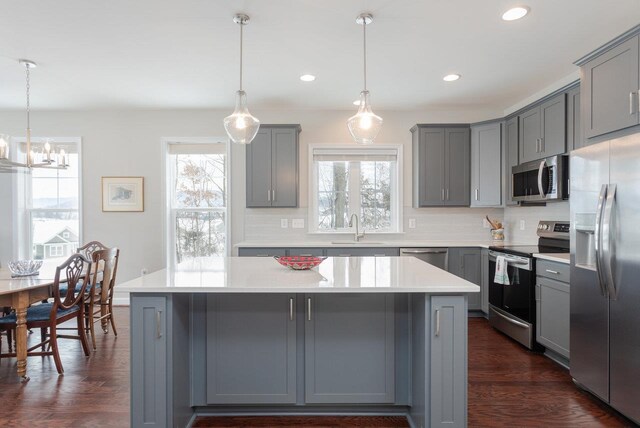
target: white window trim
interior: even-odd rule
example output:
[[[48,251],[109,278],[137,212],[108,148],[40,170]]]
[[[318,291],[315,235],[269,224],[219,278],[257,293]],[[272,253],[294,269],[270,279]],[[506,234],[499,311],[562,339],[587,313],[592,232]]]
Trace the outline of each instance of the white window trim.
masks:
[[[231,224],[232,220],[231,211],[232,196],[231,189],[231,143],[225,135],[224,137],[165,137],[161,139],[161,153],[163,169],[162,170],[162,194],[164,199],[163,222],[165,225],[165,230],[162,241],[165,262],[165,266],[171,269],[175,269],[175,261],[173,255],[173,251],[168,249],[175,249],[175,235],[173,231],[174,218],[171,203],[173,195],[168,193],[172,191],[171,180],[172,182],[170,159],[168,152],[170,144],[215,144],[224,141],[226,145],[226,172],[225,177],[227,189],[226,199],[226,217],[225,232],[226,236],[225,255],[227,256],[231,255]]]
[[[13,186],[14,191],[13,200],[15,209],[13,222],[14,228],[14,257],[17,259],[32,259],[33,247],[31,232],[31,215],[33,211],[25,197],[31,195],[31,190],[26,187],[30,181],[26,179],[26,175],[18,173],[14,175]],[[47,137],[31,137],[31,143],[42,144],[47,140],[52,141],[54,146],[57,144],[75,144],[78,152],[78,220],[79,224],[78,241],[83,243],[83,172],[82,137],[61,137],[49,136]],[[26,137],[13,137],[11,141],[14,151],[19,144],[26,143]],[[60,209],[50,209],[47,211],[61,211],[66,212],[74,210]]]
[[[347,235],[351,235],[355,232],[350,229],[336,230],[326,231],[318,230],[317,220],[315,215],[317,208],[317,197],[316,193],[317,185],[317,175],[315,171],[313,158],[314,150],[319,148],[334,149],[343,149],[347,148],[364,149],[391,149],[396,150],[397,154],[396,168],[397,172],[397,176],[394,203],[397,215],[396,223],[397,227],[395,231],[371,231],[367,230],[366,234],[376,234],[380,235],[389,234],[402,234],[403,233],[403,163],[404,157],[402,144],[376,144],[368,146],[356,146],[349,144],[310,144],[308,147],[308,199],[309,203],[308,218],[308,234],[313,234],[330,235],[334,234]]]

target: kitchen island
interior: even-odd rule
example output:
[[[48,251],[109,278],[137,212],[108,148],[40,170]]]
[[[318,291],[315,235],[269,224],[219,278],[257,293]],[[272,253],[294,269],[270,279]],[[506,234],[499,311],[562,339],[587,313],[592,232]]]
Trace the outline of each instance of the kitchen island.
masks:
[[[230,257],[181,264],[174,269],[165,269],[119,285],[119,290],[131,292],[131,426],[187,426],[199,415],[245,415],[334,414],[406,415],[413,427],[466,426],[467,380],[467,294],[480,292],[478,286],[412,257],[346,257],[328,258],[317,268],[307,271],[289,271],[270,258]]]

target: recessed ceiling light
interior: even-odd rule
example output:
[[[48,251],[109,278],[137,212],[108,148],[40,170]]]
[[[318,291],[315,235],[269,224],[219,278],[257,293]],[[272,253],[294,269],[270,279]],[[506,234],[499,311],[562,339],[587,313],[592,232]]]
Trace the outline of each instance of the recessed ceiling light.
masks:
[[[530,8],[526,6],[519,6],[510,9],[503,13],[502,19],[506,21],[510,21],[517,20],[522,18],[528,14],[530,10]]]
[[[300,76],[300,80],[306,82],[311,82],[315,80],[316,78],[316,76],[309,74],[305,74]]]
[[[460,79],[461,75],[459,74],[449,74],[443,77],[444,82],[445,81],[450,82]]]

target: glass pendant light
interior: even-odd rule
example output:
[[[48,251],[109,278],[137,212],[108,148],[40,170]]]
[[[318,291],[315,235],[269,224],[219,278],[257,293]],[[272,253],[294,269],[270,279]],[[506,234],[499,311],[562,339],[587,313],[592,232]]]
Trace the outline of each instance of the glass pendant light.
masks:
[[[234,17],[234,22],[240,26],[240,88],[236,94],[236,103],[234,112],[229,116],[224,119],[224,126],[228,136],[234,143],[243,144],[249,144],[255,137],[259,129],[260,121],[250,113],[247,106],[246,93],[242,87],[242,68],[243,64],[242,60],[243,52],[243,27],[248,24],[250,17],[243,14],[239,14]]]
[[[366,26],[372,22],[373,18],[371,14],[362,14],[356,19],[356,23],[363,25],[364,51],[364,89],[360,94],[360,102],[358,112],[347,121],[348,128],[355,141],[360,144],[372,144],[379,132],[383,123],[383,119],[372,112],[369,93],[367,89],[367,74],[366,51]]]

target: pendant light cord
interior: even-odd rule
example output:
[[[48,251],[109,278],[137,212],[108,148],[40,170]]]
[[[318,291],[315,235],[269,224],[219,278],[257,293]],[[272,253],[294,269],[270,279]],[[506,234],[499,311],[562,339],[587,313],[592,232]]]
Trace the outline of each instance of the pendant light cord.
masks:
[[[243,67],[243,32],[244,22],[239,22],[240,28],[240,91],[244,90],[243,89],[243,73],[242,75]]]
[[[30,65],[26,64],[26,103],[27,125],[27,129],[30,129]]]
[[[363,21],[363,37],[364,41],[363,45],[364,57],[364,90],[367,91],[367,55],[366,34],[366,28],[367,24],[366,21],[366,17]]]

